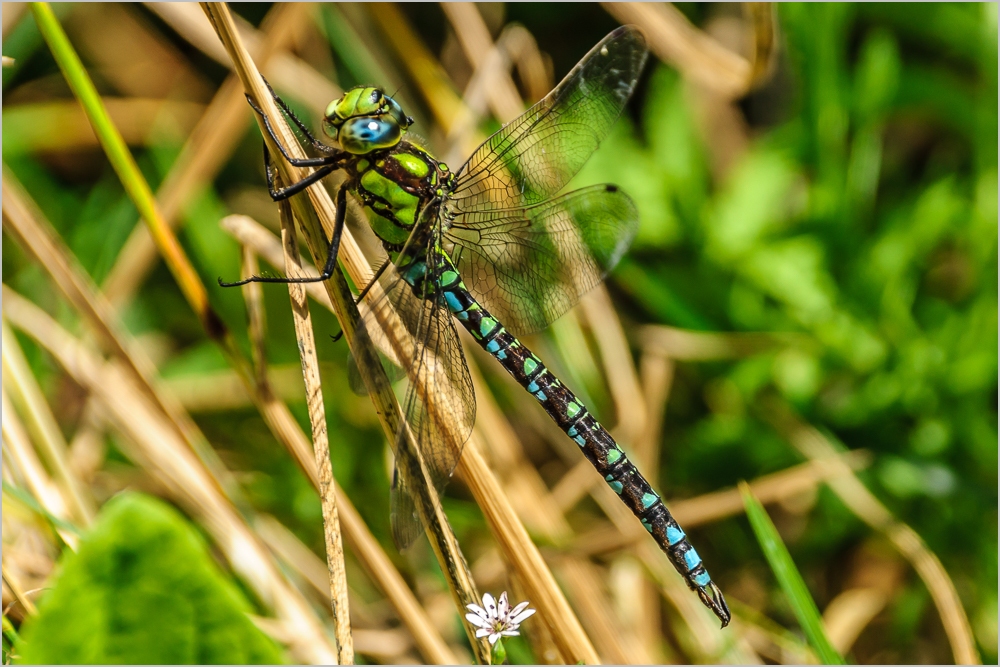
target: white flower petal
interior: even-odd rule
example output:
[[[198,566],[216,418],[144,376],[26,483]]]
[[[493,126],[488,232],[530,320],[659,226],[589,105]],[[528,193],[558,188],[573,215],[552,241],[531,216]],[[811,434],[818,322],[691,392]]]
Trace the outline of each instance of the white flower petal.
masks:
[[[483,618],[477,614],[466,614],[465,618],[473,625],[477,627],[484,628],[492,627],[492,623],[488,620]]]
[[[512,609],[510,611],[508,615],[511,617],[515,616],[521,612],[525,608],[526,608],[530,601],[523,601],[517,605]]]
[[[519,632],[516,630],[511,630],[505,630],[500,633],[503,636],[519,636]]]
[[[522,623],[526,619],[528,618],[537,611],[533,609],[528,609],[514,617],[509,619],[509,623],[518,624]]]
[[[480,638],[491,634],[492,630],[488,628],[481,628],[476,631],[475,636],[478,638]]]
[[[495,644],[498,639],[500,638],[500,634],[498,633],[494,633],[496,634],[491,634],[489,637],[489,642],[491,645]]]
[[[498,618],[497,615],[496,603],[493,597],[490,593],[485,593],[483,596],[483,606],[488,613],[490,618],[494,619]]]
[[[498,617],[501,621],[505,620],[509,608],[508,601],[507,593],[505,590],[500,596],[497,607],[497,613]]]
[[[474,604],[468,604],[466,608],[473,612],[485,620],[490,620],[489,614],[486,610],[479,606]]]

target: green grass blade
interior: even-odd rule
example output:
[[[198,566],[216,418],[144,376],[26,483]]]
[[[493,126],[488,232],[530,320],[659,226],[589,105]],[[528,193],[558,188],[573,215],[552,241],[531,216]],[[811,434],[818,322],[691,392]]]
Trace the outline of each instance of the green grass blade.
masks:
[[[185,296],[210,332],[222,332],[225,328],[210,307],[204,286],[173,233],[160,215],[153,192],[140,171],[121,134],[111,119],[97,90],[49,4],[44,2],[31,3],[31,8],[40,32],[68,83],[84,110],[105,153],[140,215],[147,223],[152,235]]]
[[[789,553],[762,504],[756,499],[746,482],[740,482],[740,489],[747,515],[756,537],[780,586],[789,599],[793,611],[809,642],[815,650],[822,664],[845,664],[843,657],[835,650],[825,633],[819,611]]]

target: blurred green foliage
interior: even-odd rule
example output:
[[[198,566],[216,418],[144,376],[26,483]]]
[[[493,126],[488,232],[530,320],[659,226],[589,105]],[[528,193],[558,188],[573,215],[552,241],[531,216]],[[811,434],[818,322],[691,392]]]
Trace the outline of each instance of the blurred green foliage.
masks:
[[[65,550],[58,576],[43,599],[37,615],[24,625],[19,648],[22,663],[32,664],[272,664],[283,661],[279,649],[245,616],[250,607],[241,593],[213,563],[200,536],[178,512],[155,498],[127,492],[106,503],[93,527],[84,535],[76,552]]]
[[[846,448],[871,450],[875,462],[860,477],[889,508],[923,537],[954,579],[986,663],[997,659],[997,200],[997,4],[778,4],[779,64],[770,81],[734,107],[746,124],[748,143],[726,164],[688,87],[672,70],[652,59],[628,114],[573,184],[614,181],[636,199],[643,221],[635,246],[608,280],[619,310],[628,323],[659,323],[703,331],[798,332],[809,342],[727,363],[679,364],[669,400],[660,480],[667,497],[691,497],[802,462],[798,453],[768,424],[764,397],[775,393]],[[95,279],[104,278],[137,216],[101,155],[86,153],[71,167],[66,158],[21,154],[4,158]],[[316,307],[312,312],[318,336],[334,472],[392,558],[411,576],[434,563],[423,550],[397,555],[388,536],[388,481],[383,440],[368,401],[349,391],[343,344],[329,343],[321,333],[340,331],[332,315]],[[319,502],[306,479],[272,439],[257,412],[247,410],[196,416],[229,467],[240,472],[253,506],[274,515],[322,554]],[[242,295],[213,288],[218,275],[233,279],[240,271],[237,245],[217,227],[238,192],[264,187],[257,130],[249,130],[224,172],[185,209],[181,240],[209,288],[212,302],[246,346]],[[785,540],[821,609],[841,590],[854,554],[880,548],[876,537],[831,493],[822,490],[799,529]],[[161,373],[168,378],[226,368],[222,356],[205,335],[161,264],[123,315],[132,332],[166,343]],[[923,583],[908,568],[897,596],[857,643],[851,656],[859,662],[949,662],[952,655]],[[557,79],[615,23],[600,7],[526,3],[507,6],[506,17],[524,23],[552,58]],[[723,589],[767,568],[744,517],[698,528],[692,537]],[[4,53],[19,59],[16,68],[3,70],[3,92],[57,72],[28,16],[5,40]],[[3,243],[4,281],[78,330],[73,315],[15,244]],[[399,76],[376,46],[344,28],[346,6],[317,14],[329,38],[370,49],[365,58],[337,58],[337,70],[351,77]],[[299,363],[285,291],[265,289],[270,364]],[[447,501],[466,551],[473,557],[486,541],[478,511],[459,497]],[[435,53],[447,36],[445,17],[434,5],[407,14]],[[133,151],[154,186],[165,176],[180,146],[159,145]],[[44,355],[23,340],[36,370],[53,394],[74,398]],[[731,8],[681,4],[699,26]],[[792,612],[771,597],[763,598],[764,612],[793,626]],[[224,75],[218,66],[193,51],[190,59],[218,84]],[[68,430],[78,416],[79,404],[67,399],[62,417]],[[778,526],[800,518],[778,508]],[[294,404],[295,415],[308,430],[304,405]],[[544,337],[542,353],[559,348]]]

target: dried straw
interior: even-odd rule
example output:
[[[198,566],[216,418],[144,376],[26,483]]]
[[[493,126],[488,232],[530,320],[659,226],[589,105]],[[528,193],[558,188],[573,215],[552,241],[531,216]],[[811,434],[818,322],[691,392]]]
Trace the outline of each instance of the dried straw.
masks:
[[[149,471],[192,516],[199,518],[226,556],[233,569],[243,577],[263,602],[296,630],[289,646],[298,659],[317,663],[334,663],[337,655],[326,639],[320,622],[306,600],[282,575],[263,546],[236,509],[221,493],[217,484],[159,408],[137,384],[132,374],[118,361],[106,362],[67,332],[39,308],[4,285],[3,298],[5,315],[10,323],[31,337],[53,356],[75,382],[95,396],[113,424],[134,447],[125,453]]]
[[[351,630],[345,563],[336,500],[335,483],[333,477],[323,397],[313,330],[305,290],[300,284],[289,283],[287,287],[291,301],[293,320],[299,351],[307,399],[307,406],[312,432],[312,440],[316,467],[318,474],[318,487],[322,511],[332,610],[340,664],[353,664],[354,652]],[[279,203],[285,259],[285,274],[293,278],[303,277],[303,273],[289,203],[284,201]]]

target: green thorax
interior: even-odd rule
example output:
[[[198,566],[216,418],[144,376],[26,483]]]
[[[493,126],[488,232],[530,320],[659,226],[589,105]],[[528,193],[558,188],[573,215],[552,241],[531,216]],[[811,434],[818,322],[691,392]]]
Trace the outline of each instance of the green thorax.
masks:
[[[349,188],[364,204],[372,229],[389,251],[399,250],[407,240],[420,214],[425,208],[450,190],[454,181],[454,175],[445,164],[438,162],[424,149],[406,141],[401,141],[393,147],[360,155],[345,165],[350,178]]]

